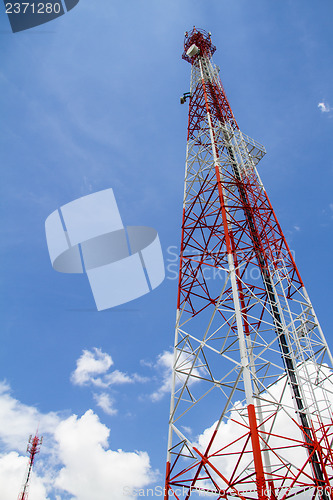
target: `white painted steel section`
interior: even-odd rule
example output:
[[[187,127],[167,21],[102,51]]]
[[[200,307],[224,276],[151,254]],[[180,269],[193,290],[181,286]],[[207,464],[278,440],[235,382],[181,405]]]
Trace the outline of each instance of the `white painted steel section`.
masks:
[[[228,255],[228,261],[230,277],[234,302],[238,336],[239,340],[239,346],[241,363],[243,370],[244,386],[247,405],[254,403],[253,396],[253,389],[251,379],[251,372],[249,366],[249,362],[243,325],[243,320],[241,311],[239,295],[236,278],[236,273],[233,256],[230,252]],[[217,155],[217,150],[213,128],[210,113],[207,111],[207,116],[209,127],[211,144],[214,161],[214,164],[220,169],[219,159]],[[228,230],[230,227],[230,222],[225,197],[225,190],[222,184],[222,190],[224,198],[224,203],[228,226]],[[201,70],[202,79],[204,80],[203,68],[202,68],[201,63],[203,58],[199,58],[199,62]]]
[[[249,362],[243,326],[243,323],[237,286],[236,279],[236,273],[232,254],[228,254],[228,258],[231,282],[234,301],[238,335],[239,341],[239,346],[241,362],[243,369],[244,386],[245,390],[246,400],[247,405],[254,404],[252,383],[251,380],[251,373],[249,365]]]
[[[175,369],[177,360],[177,351],[176,347],[178,343],[178,333],[180,313],[179,309],[177,309],[176,318],[175,338],[173,360],[173,367],[171,385],[170,413],[169,424],[168,437],[167,458],[167,462],[171,462],[172,435],[173,433],[172,425],[174,412],[174,408],[176,380],[176,373]]]

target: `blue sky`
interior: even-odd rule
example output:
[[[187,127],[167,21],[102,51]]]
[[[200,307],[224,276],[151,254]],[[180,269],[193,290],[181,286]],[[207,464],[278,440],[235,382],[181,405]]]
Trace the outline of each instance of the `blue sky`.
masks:
[[[188,106],[179,105],[179,96],[189,90],[190,65],[181,60],[184,32],[194,26],[210,31],[217,50],[214,59],[241,130],[266,146],[267,154],[260,164],[260,173],[293,252],[329,343],[333,345],[331,322],[332,284],[333,172],[332,134],[333,130],[333,41],[331,0],[317,2],[258,0],[129,0],[121,2],[81,0],[71,12],[43,26],[12,35],[4,7],[0,3],[1,170],[1,276],[2,317],[0,363],[0,482],[3,486],[2,500],[15,498],[19,491],[26,464],[26,438],[38,428],[45,437],[32,480],[30,497],[36,500],[85,500],[122,499],[122,486],[140,487],[163,485],[169,405],[168,382],[176,307],[175,250],[179,246]],[[117,308],[97,313],[86,277],[56,273],[50,264],[44,233],[45,218],[58,207],[81,196],[112,186],[124,224],[151,226],[158,230],[167,266],[165,282],[150,294]],[[207,428],[213,423],[207,417]]]

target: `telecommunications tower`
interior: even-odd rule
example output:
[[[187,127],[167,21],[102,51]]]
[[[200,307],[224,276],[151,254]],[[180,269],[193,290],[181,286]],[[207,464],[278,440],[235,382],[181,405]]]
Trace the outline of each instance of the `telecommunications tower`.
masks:
[[[191,89],[180,99],[183,103],[189,97],[189,111],[177,310],[165,493],[165,499],[195,498],[229,499],[282,500],[293,498],[300,500],[333,500],[333,427],[332,412],[333,390],[333,358],[298,270],[256,168],[265,153],[264,147],[240,131],[228,101],[212,56],[216,49],[212,43],[210,33],[195,29],[185,34],[183,58],[191,64]]]
[[[29,460],[22,487],[20,494],[19,492],[18,500],[27,500],[28,498],[29,483],[32,470],[36,454],[40,452],[40,446],[42,445],[43,437],[38,437],[37,432],[36,435],[33,437],[30,435],[27,448],[27,452],[29,453]]]

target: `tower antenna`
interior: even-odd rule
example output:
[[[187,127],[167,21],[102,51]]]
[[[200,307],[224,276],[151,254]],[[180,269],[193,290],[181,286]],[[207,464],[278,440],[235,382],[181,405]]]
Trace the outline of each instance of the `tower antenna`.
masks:
[[[28,498],[29,484],[32,470],[35,459],[36,454],[39,453],[43,440],[43,436],[38,437],[38,430],[33,438],[31,434],[28,441],[27,450],[29,456],[29,460],[24,478],[22,488],[20,494],[19,492],[18,500],[27,500]]]
[[[198,498],[206,495],[215,500],[237,498],[244,500],[285,500],[291,498],[325,500],[333,500],[333,422],[332,405],[333,383],[333,358],[291,252],[257,170],[257,165],[266,152],[263,146],[241,132],[229,103],[212,57],[216,49],[212,42],[210,33],[195,28],[185,34],[183,58],[191,64],[191,91],[184,94],[181,102],[188,100],[189,110],[177,308],[165,491],[165,498]]]

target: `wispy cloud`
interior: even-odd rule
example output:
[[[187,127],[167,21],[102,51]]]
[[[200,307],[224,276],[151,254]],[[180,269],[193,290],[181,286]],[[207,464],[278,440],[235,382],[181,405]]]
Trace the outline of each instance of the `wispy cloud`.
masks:
[[[114,370],[114,371],[104,376],[105,385],[108,386],[114,385],[131,384],[136,382],[143,383],[149,381],[149,378],[136,374],[136,373],[129,375],[126,373],[122,372],[118,370]]]
[[[109,415],[114,415],[118,412],[114,406],[115,400],[105,391],[110,390],[115,386],[138,383],[147,383],[150,379],[136,373],[130,374],[121,371],[117,369],[110,371],[110,369],[114,364],[113,360],[110,354],[104,352],[99,348],[95,347],[90,350],[83,350],[81,355],[76,362],[76,368],[71,375],[71,381],[74,385],[81,386],[92,386],[96,389],[104,390],[102,393],[93,392],[93,397],[97,404],[103,411]]]
[[[154,402],[161,400],[165,394],[170,393],[171,387],[172,376],[173,360],[173,352],[169,351],[165,351],[159,355],[155,364],[154,367],[158,372],[160,377],[160,384],[159,388],[150,395],[151,400]]]
[[[173,368],[174,356],[173,351],[165,351],[158,356],[156,362],[153,366],[157,373],[157,378],[159,381],[159,386],[149,397],[154,402],[160,401],[165,395],[170,393],[171,389]],[[177,369],[176,378],[176,386],[182,385],[187,377],[187,372],[191,371],[192,373],[191,384],[195,383],[199,381],[200,371],[205,369],[196,368],[192,368],[192,364],[195,358],[192,355],[181,353],[178,359],[177,364],[178,368],[181,368],[181,374]],[[196,380],[195,377],[199,377]]]
[[[318,108],[319,108],[321,112],[326,113],[328,113],[333,110],[330,105],[324,102],[319,102],[318,104]]]
[[[193,432],[191,427],[187,426],[182,426],[183,431],[187,434],[189,435],[193,434],[191,433]]]
[[[101,349],[94,347],[92,351],[84,350],[82,354],[76,363],[76,367],[75,371],[71,374],[71,380],[74,385],[78,385],[80,386],[92,384],[95,385],[99,385],[99,379],[96,379],[96,375],[105,374],[113,364],[113,361],[110,355],[101,351]]]
[[[130,375],[119,370],[118,369],[111,372],[109,372],[110,367],[114,365],[112,358],[109,354],[104,352],[99,348],[94,347],[91,351],[87,350],[83,350],[82,354],[76,362],[76,369],[71,375],[71,380],[74,385],[82,386],[92,385],[96,387],[105,388],[109,387],[113,385],[130,384],[137,382],[143,383],[148,381],[149,379],[135,373]]]
[[[109,394],[108,394],[104,392],[100,394],[94,394],[94,398],[98,406],[107,414],[111,416],[117,415],[118,411],[114,406],[114,402],[113,398],[111,398]]]
[[[320,225],[326,225],[328,221],[327,219],[333,219],[333,203],[329,203],[323,210],[322,208],[322,213],[325,217],[324,222]]]

